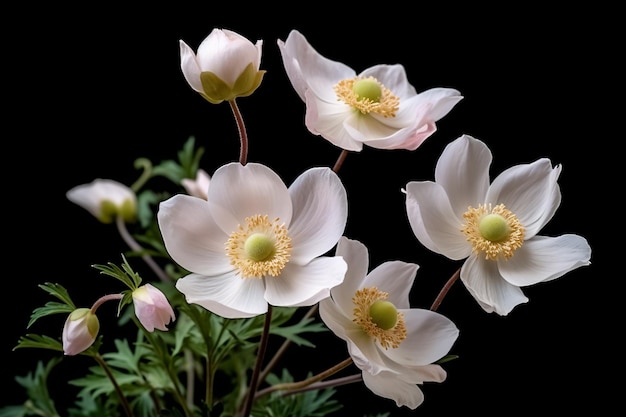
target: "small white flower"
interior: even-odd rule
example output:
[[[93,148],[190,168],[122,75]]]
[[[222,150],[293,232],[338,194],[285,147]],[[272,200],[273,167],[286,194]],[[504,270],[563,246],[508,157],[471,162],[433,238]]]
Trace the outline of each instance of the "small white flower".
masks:
[[[181,180],[182,187],[184,187],[188,194],[206,200],[208,197],[208,190],[210,182],[210,175],[205,171],[200,168],[197,172],[195,180],[193,179],[185,178]]]
[[[90,347],[94,342],[99,331],[99,321],[97,316],[88,308],[78,308],[68,315],[63,329],[62,338],[63,350],[65,355],[72,356],[81,353]]]
[[[117,216],[121,216],[126,222],[132,222],[136,219],[137,211],[137,198],[135,192],[127,186],[116,181],[107,179],[95,179],[93,182],[77,186],[71,189],[66,193],[66,197],[72,202],[82,207],[88,211],[100,221],[104,223],[112,223]]]
[[[404,67],[400,65],[376,65],[358,74],[351,68],[342,63],[330,60],[319,54],[298,30],[292,30],[285,41],[277,40],[286,72],[296,92],[306,105],[305,123],[310,132],[323,137],[340,148],[351,151],[361,151],[364,144],[377,149],[399,149],[414,150],[436,131],[436,122],[446,115],[462,98],[458,90],[447,88],[433,88],[418,94],[413,86],[408,82]]]
[[[266,71],[259,70],[262,53],[262,40],[258,40],[255,45],[244,37],[232,31],[224,29],[214,29],[201,43],[196,54],[184,41],[180,40],[181,69],[185,78],[191,87],[211,103],[215,104],[238,97],[249,96],[258,88]]]
[[[328,168],[312,168],[301,174],[288,189],[278,175],[262,164],[250,163],[245,165],[230,163],[219,168],[213,175],[206,200],[182,194],[177,195],[161,203],[157,216],[165,246],[173,260],[192,273],[176,281],[176,287],[185,295],[188,302],[198,304],[211,311],[226,318],[252,317],[266,312],[269,304],[277,306],[309,306],[328,296],[331,288],[342,282],[347,266],[341,257],[321,256],[334,247],[342,234],[347,220],[347,199],[346,192],[338,176]]]
[[[553,167],[549,159],[543,158],[529,164],[518,165],[505,170],[490,184],[489,171],[493,155],[484,143],[465,134],[448,145],[437,162],[434,181],[410,181],[406,187],[406,207],[410,224],[417,238],[426,248],[454,260],[466,259],[461,269],[460,278],[469,291],[485,311],[506,315],[516,306],[528,301],[520,287],[553,280],[576,268],[590,264],[591,249],[586,240],[578,235],[568,234],[557,237],[539,236],[539,232],[553,216],[561,202],[561,195],[557,180],[561,171],[561,165]]]
[[[164,331],[168,330],[166,326],[170,322],[175,320],[175,314],[165,295],[158,289],[150,284],[146,284],[136,289],[132,292],[132,297],[136,316],[148,332],[153,332],[155,328]]]
[[[319,302],[320,315],[325,324],[339,337],[347,342],[349,353],[357,367],[361,369],[364,382],[369,389],[377,395],[395,400],[396,404],[414,409],[423,402],[423,393],[417,385],[426,382],[443,382],[447,374],[441,366],[433,363],[447,355],[458,336],[458,329],[450,320],[438,313],[429,310],[410,308],[409,295],[418,268],[416,264],[394,261],[385,262],[368,273],[369,262],[367,248],[360,242],[342,237],[338,242],[336,255],[344,258],[348,265],[348,270],[342,284],[331,289],[331,296]]]

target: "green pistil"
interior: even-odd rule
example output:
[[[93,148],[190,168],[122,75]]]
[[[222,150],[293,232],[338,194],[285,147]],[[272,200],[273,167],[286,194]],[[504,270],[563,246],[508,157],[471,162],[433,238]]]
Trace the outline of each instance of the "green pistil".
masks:
[[[381,329],[386,330],[393,328],[396,324],[397,320],[397,310],[393,303],[386,301],[379,301],[381,300],[373,302],[369,309],[369,314],[372,321]]]
[[[478,225],[479,231],[482,237],[492,242],[498,242],[504,240],[509,236],[510,230],[509,226],[505,218],[497,214],[489,214],[481,218]]]
[[[252,260],[256,262],[265,261],[275,254],[275,248],[274,241],[263,233],[254,233],[247,238],[244,246],[244,250],[247,256]]]
[[[359,100],[367,99],[373,102],[379,102],[382,95],[382,90],[380,84],[376,80],[367,78],[369,79],[361,79],[355,82],[353,86],[353,90],[356,94]]]

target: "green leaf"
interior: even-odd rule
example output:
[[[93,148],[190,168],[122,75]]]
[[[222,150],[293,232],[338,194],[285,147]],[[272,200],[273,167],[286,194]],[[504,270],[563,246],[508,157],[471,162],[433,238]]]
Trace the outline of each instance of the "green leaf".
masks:
[[[54,302],[47,302],[43,307],[39,307],[34,310],[27,325],[27,329],[31,327],[38,319],[49,315],[62,313],[69,314],[74,311],[75,307],[64,303]]]
[[[123,261],[121,268],[110,262],[106,265],[96,264],[92,266],[99,270],[102,274],[110,276],[117,279],[125,284],[132,291],[136,289],[141,283],[141,278],[138,273],[134,272],[130,265],[128,263],[124,255],[122,255]]]
[[[69,295],[69,294],[65,288],[59,284],[51,283],[47,282],[38,286],[60,300],[64,303],[72,307],[72,310],[76,309],[76,308]]]
[[[15,379],[18,384],[26,389],[27,396],[29,400],[25,405],[29,410],[39,410],[37,414],[50,417],[59,417],[59,413],[55,410],[54,402],[50,397],[47,386],[48,377],[53,368],[61,361],[61,358],[53,358],[44,366],[43,362],[39,361],[34,372],[29,373],[25,376],[16,376]],[[31,411],[26,415],[32,415]]]
[[[48,336],[42,335],[32,334],[28,334],[19,338],[17,346],[14,347],[14,350],[18,348],[40,348],[63,352],[63,348],[61,342]]]

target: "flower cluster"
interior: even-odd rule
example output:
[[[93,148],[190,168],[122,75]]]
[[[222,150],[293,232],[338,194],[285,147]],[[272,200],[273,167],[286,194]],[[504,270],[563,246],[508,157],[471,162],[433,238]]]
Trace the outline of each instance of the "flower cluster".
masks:
[[[248,135],[236,100],[253,94],[263,82],[262,41],[253,42],[230,30],[215,28],[195,50],[180,40],[180,70],[190,87],[211,104],[229,103],[240,134],[240,160],[223,164],[211,174],[199,166],[203,149],[190,138],[176,160],[166,161],[156,168],[143,159],[144,175],[131,187],[110,179],[96,179],[68,190],[67,198],[104,224],[114,224],[130,249],[119,264],[93,265],[99,272],[126,285],[119,293],[104,294],[89,307],[77,307],[64,286],[48,282],[39,286],[59,300],[34,310],[30,324],[48,315],[66,314],[65,326],[52,336],[29,334],[21,338],[16,348],[46,348],[68,356],[83,355],[93,358],[101,369],[73,383],[81,388],[78,415],[99,409],[101,415],[152,416],[228,416],[327,415],[343,407],[331,398],[340,385],[361,382],[375,395],[392,400],[397,407],[417,408],[424,400],[423,383],[446,381],[445,362],[454,359],[453,348],[460,332],[455,323],[437,311],[450,286],[459,279],[484,312],[506,316],[527,299],[521,288],[555,279],[590,263],[591,249],[585,238],[573,234],[551,237],[540,234],[562,203],[558,180],[562,167],[545,158],[511,167],[490,180],[491,152],[483,141],[465,134],[449,143],[436,163],[434,181],[409,181],[398,193],[405,193],[407,226],[424,247],[453,261],[464,261],[429,309],[412,307],[409,298],[419,265],[395,259],[372,267],[367,246],[345,234],[350,217],[348,194],[339,174],[346,155],[363,151],[364,145],[381,150],[415,150],[437,130],[437,124],[464,98],[458,90],[443,87],[416,92],[402,65],[376,65],[358,73],[343,63],[330,60],[317,52],[297,29],[277,43],[287,77],[305,107],[305,129],[342,150],[334,167],[309,167],[287,185],[271,167],[247,160]],[[295,382],[287,369],[274,373],[277,360],[290,344],[310,345],[308,334],[328,330],[346,343],[347,360],[303,380]],[[117,301],[120,324],[132,323],[138,333],[135,345],[116,338],[116,351],[106,351],[98,309],[106,301]],[[150,179],[159,176],[172,180],[176,191],[164,195],[146,187]],[[265,358],[270,335],[284,337],[284,344],[268,364]],[[20,411],[25,415],[38,407],[52,407],[47,398],[33,395]],[[130,264],[143,261],[151,276],[145,280]],[[353,375],[331,378],[353,364],[359,371]],[[46,367],[37,380],[43,385],[52,367]]]

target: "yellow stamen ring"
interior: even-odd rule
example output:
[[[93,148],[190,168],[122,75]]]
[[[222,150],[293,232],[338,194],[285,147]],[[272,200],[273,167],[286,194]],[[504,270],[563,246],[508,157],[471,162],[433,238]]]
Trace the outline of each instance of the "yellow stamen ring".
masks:
[[[231,259],[230,263],[237,269],[242,278],[261,278],[265,276],[278,276],[289,260],[291,249],[291,241],[284,223],[279,224],[277,219],[270,221],[267,215],[256,215],[245,219],[245,226],[239,225],[238,229],[232,233],[225,245],[227,254]]]
[[[380,343],[383,348],[397,348],[406,337],[407,333],[403,314],[396,311],[397,316],[394,325],[386,329],[382,328],[373,321],[371,307],[378,302],[385,301],[388,297],[388,293],[380,291],[375,287],[358,289],[352,299],[355,306],[353,310],[354,317],[353,321],[362,328],[365,333]],[[387,313],[390,311],[386,307]]]
[[[333,87],[339,100],[358,110],[363,114],[367,114],[371,112],[379,114],[386,118],[389,117],[395,117],[396,113],[399,109],[399,105],[400,99],[397,97],[388,89],[374,78],[370,76],[366,78],[359,77],[355,77],[351,79],[342,80]],[[381,91],[378,95],[378,89],[372,87],[372,83],[376,83]]]
[[[477,208],[469,207],[467,212],[462,215],[466,221],[461,230],[466,235],[467,239],[472,245],[474,253],[479,254],[484,253],[487,260],[495,260],[501,257],[507,259],[513,256],[514,252],[523,245],[525,234],[525,229],[515,215],[502,204],[492,207],[489,205],[481,205]]]

